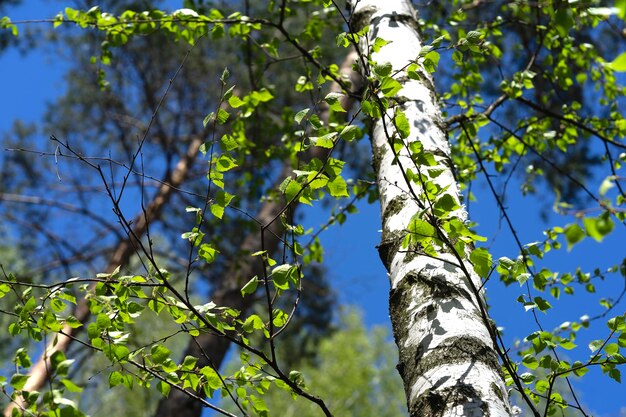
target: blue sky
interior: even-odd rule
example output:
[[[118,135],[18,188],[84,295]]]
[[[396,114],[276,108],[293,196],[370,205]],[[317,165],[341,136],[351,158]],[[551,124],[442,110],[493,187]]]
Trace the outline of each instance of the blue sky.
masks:
[[[342,227],[334,227],[322,234],[330,280],[342,303],[360,306],[368,325],[380,324],[389,326],[387,303],[388,281],[375,247],[380,239],[380,222],[378,205],[358,203],[359,213],[350,216]],[[0,55],[0,84],[4,99],[0,103],[0,133],[7,132],[15,119],[35,122],[40,120],[46,105],[64,90],[63,75],[66,66],[51,54],[37,50],[24,56],[13,49]],[[541,265],[563,272],[572,271],[579,265],[585,272],[597,267],[608,267],[626,255],[626,234],[622,226],[616,224],[616,231],[600,245],[588,238],[568,253],[565,249],[549,254]],[[537,329],[529,313],[515,300],[524,291],[516,285],[506,288],[494,277],[486,287],[494,318],[504,328],[506,341],[512,342]],[[581,381],[574,382],[585,404],[600,417],[617,417],[626,415],[626,389],[607,377],[601,377],[599,369],[594,369]],[[471,205],[471,218],[479,224],[478,233],[488,237],[495,260],[500,256],[517,257],[517,249],[504,224],[498,231],[499,213],[484,183],[478,181],[473,190],[479,201]],[[597,302],[600,296],[617,295],[625,283],[614,275],[598,288],[598,295],[588,295],[579,290],[575,298],[565,298],[553,303],[554,308],[549,315],[538,314],[547,331],[566,321],[574,321],[584,314],[594,316],[602,311]],[[509,189],[509,213],[524,243],[543,240],[542,232],[547,226],[540,217],[538,208],[542,204],[537,197],[521,198],[517,184],[513,183]],[[6,11],[14,19],[51,17],[63,7],[61,2],[28,2],[29,5]],[[584,347],[591,340],[606,336],[609,329],[599,320],[592,330],[582,332],[577,343],[582,347],[580,355],[585,358],[590,351]],[[326,221],[328,213],[319,209],[305,211],[307,225],[318,226]],[[548,223],[563,225],[572,222],[573,218],[561,218],[551,215]],[[598,172],[589,188],[596,191],[602,179],[607,173]],[[624,311],[623,305],[617,311]]]

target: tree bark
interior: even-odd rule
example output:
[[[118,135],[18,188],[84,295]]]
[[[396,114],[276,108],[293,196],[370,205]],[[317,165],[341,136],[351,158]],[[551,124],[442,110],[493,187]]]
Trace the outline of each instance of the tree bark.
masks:
[[[363,58],[370,53],[369,48],[377,37],[391,42],[370,56],[378,64],[391,63],[393,79],[401,83],[402,87],[380,119],[374,121],[371,136],[374,164],[380,195],[383,230],[379,254],[389,273],[390,285],[390,314],[400,358],[398,368],[403,380],[411,417],[450,416],[511,416],[511,410],[494,343],[495,331],[489,323],[481,293],[481,281],[469,263],[469,249],[460,254],[442,246],[437,249],[437,256],[427,255],[417,247],[402,248],[402,243],[407,235],[411,219],[418,213],[440,233],[422,185],[408,179],[408,169],[422,173],[429,169],[442,171],[431,180],[453,197],[459,205],[459,193],[449,158],[450,151],[430,75],[422,68],[419,80],[409,79],[406,69],[409,64],[417,61],[422,46],[415,12],[409,0],[353,0],[352,20],[355,32],[369,25],[368,40],[361,39],[360,51]],[[391,140],[402,138],[393,121],[396,110],[404,111],[411,131],[401,147],[396,153],[390,145]],[[412,142],[420,142],[426,152],[436,159],[436,166],[420,167],[413,161],[409,147]],[[467,213],[462,206],[450,215],[466,222]],[[378,95],[378,104],[382,104],[382,95]]]
[[[137,215],[133,222],[134,226],[127,238],[119,241],[111,258],[104,272],[109,274],[114,272],[116,268],[126,265],[136,250],[136,238],[142,237],[150,224],[158,218],[177,187],[181,185],[187,177],[190,168],[197,156],[203,140],[200,136],[192,139],[185,153],[169,176],[162,184],[151,202],[147,206],[145,211]],[[28,392],[40,390],[50,376],[51,366],[50,358],[56,351],[66,352],[74,338],[81,328],[75,328],[65,325],[61,331],[46,348],[44,352],[30,370],[29,377],[22,390]],[[90,311],[86,299],[81,297],[74,311],[74,315],[81,323],[86,324],[90,316]],[[23,397],[19,396],[4,409],[4,417],[10,417],[14,408],[23,408],[25,404]]]

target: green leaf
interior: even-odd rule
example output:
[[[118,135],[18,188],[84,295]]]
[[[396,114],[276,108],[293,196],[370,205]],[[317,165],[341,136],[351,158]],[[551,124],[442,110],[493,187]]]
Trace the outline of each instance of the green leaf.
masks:
[[[347,185],[344,179],[340,176],[337,176],[331,180],[327,184],[328,190],[332,197],[338,198],[339,197],[348,197],[349,195],[347,191]]]
[[[392,65],[389,63],[385,63],[383,64],[375,64],[372,69],[373,73],[378,77],[380,78],[384,78],[389,77],[392,71]]]
[[[424,61],[423,63],[424,67],[428,72],[432,73],[436,71],[438,64],[440,60],[440,55],[439,53],[435,51],[431,51],[424,57]]]
[[[170,358],[172,352],[168,349],[161,345],[157,344],[151,347],[151,356],[153,363],[157,364],[161,364]]]
[[[334,144],[335,144],[334,139],[338,134],[336,132],[332,132],[325,135],[317,137],[310,137],[311,142],[316,146],[318,147],[330,149],[333,148]]]
[[[77,303],[76,298],[69,290],[65,290],[58,293],[58,298],[64,300],[65,300],[73,304],[75,304]]]
[[[202,368],[201,367],[200,372],[205,378],[209,387],[214,390],[222,387],[222,382],[219,375],[214,369],[209,366],[206,366]]]
[[[302,186],[296,181],[289,177],[287,177],[285,181],[281,184],[280,189],[285,195],[287,202],[291,202],[295,197],[302,190]]]
[[[51,364],[51,368],[59,374],[63,375],[67,374],[69,368],[74,361],[73,359],[67,359],[64,353],[60,351],[56,351],[51,355],[50,360]]]
[[[163,381],[159,381],[157,384],[157,388],[160,393],[161,393],[163,397],[167,398],[168,397],[171,390],[171,385],[168,383]]]
[[[9,17],[5,16],[1,18],[0,19],[0,29],[10,29],[12,33],[13,36],[18,36],[19,34],[18,28],[15,24],[11,23],[11,19]],[[58,26],[57,22],[55,22],[55,26],[54,27]]]
[[[353,125],[349,125],[345,127],[344,127],[340,133],[339,135],[341,139],[346,140],[344,141],[350,142],[358,138],[362,137],[362,130],[357,126]]]
[[[538,365],[538,361],[536,357],[531,354],[527,354],[523,356],[522,361],[523,365],[530,369],[536,369]]]
[[[303,386],[304,384],[304,378],[301,372],[295,370],[291,370],[289,374],[289,379],[297,385],[299,386]]]
[[[228,119],[230,115],[226,110],[219,108],[217,114],[217,116],[215,112],[212,112],[206,116],[203,120],[203,126],[206,127],[210,122],[214,121],[221,125],[225,123]]]
[[[98,329],[98,325],[95,323],[90,323],[88,326],[87,330],[88,336],[90,339],[94,339],[99,337],[100,335],[100,330]]]
[[[256,276],[251,279],[242,287],[241,292],[242,296],[253,294],[255,292],[258,285],[258,277]]]
[[[381,48],[389,43],[390,42],[378,37],[377,36],[372,45],[372,51],[375,52],[379,52]]]
[[[624,325],[624,317],[622,316],[616,316],[618,317],[614,317],[610,318],[607,322],[607,327],[608,325],[609,329],[613,331],[617,331],[621,330]]]
[[[519,376],[523,383],[525,384],[529,384],[533,382],[536,378],[532,373],[526,372],[524,373],[523,373]]]
[[[570,250],[574,245],[582,240],[586,236],[583,230],[577,223],[567,224],[564,229],[564,233],[567,243],[568,250]]]
[[[298,112],[294,117],[294,121],[298,124],[300,124],[303,119],[307,116],[310,110],[309,107]]]
[[[434,212],[438,217],[445,217],[451,213],[451,212],[460,208],[460,206],[455,198],[451,194],[446,193],[439,197],[435,202],[433,206]],[[431,169],[427,172],[430,174],[435,174]]]
[[[597,217],[593,218],[587,217],[583,219],[583,223],[585,227],[587,234],[594,239],[599,242],[601,242],[605,236],[609,234],[614,228],[614,224],[607,212]]]
[[[220,80],[224,85],[230,76],[230,72],[227,67],[225,67],[220,78]],[[190,15],[194,17],[195,17],[199,16],[195,12]],[[231,92],[234,88],[234,86],[227,91],[227,93]],[[178,11],[185,10],[189,10],[187,9],[181,9]]]
[[[433,50],[435,48],[431,45],[425,45],[424,47],[423,45],[418,54],[419,57],[423,57],[425,56]]]
[[[216,169],[220,172],[224,172],[228,171],[233,168],[237,167],[238,165],[235,160],[232,156],[225,154],[223,154],[217,159],[216,164]]]
[[[611,343],[606,345],[604,350],[608,356],[612,356],[618,353],[619,353],[619,347],[617,343]]]
[[[591,342],[590,342],[588,346],[592,353],[593,352],[594,352],[601,348],[604,344],[604,340],[599,339]]]
[[[458,50],[455,50],[452,55],[452,58],[455,63],[460,66],[461,65],[463,64],[463,53]]]
[[[492,262],[492,258],[490,252],[485,248],[476,248],[471,252],[470,257],[475,270],[478,275],[483,278],[486,278],[491,270]]]
[[[425,237],[433,237],[435,234],[435,228],[431,224],[426,221],[421,219],[417,213],[411,220],[408,226],[408,231],[416,235],[418,239]]]
[[[31,360],[25,348],[19,348],[15,353],[13,360],[17,367],[27,368],[31,366],[32,364]]]
[[[263,412],[265,412],[269,411],[265,402],[263,398],[262,397],[258,397],[254,395],[250,395],[249,398],[252,403],[252,405],[256,412],[260,415],[264,415]]]
[[[65,14],[66,15],[68,20],[73,21],[75,21],[79,15],[79,11],[71,8],[70,7],[66,7],[64,10]]]
[[[515,275],[515,279],[520,285],[521,286],[527,282],[527,280],[532,276],[528,273],[521,273],[516,276]]]
[[[29,378],[29,375],[15,374],[11,377],[10,383],[12,387],[16,390],[21,390],[24,386]]]
[[[586,366],[582,366],[584,365],[583,363],[579,361],[575,361],[572,366],[575,375],[580,377],[587,373],[590,369]]]
[[[284,290],[288,289],[290,283],[296,284],[299,278],[298,268],[289,264],[283,264],[275,267],[272,271],[271,277],[274,284],[278,289]]]
[[[187,371],[192,371],[195,367],[199,359],[192,356],[188,355],[184,358],[182,365],[181,363],[181,369]]]
[[[109,317],[105,314],[98,314],[97,318],[96,319],[96,324],[98,329],[106,329],[110,327],[111,325],[111,321]]]
[[[328,104],[331,110],[335,112],[346,112],[346,110],[342,107],[340,99],[346,96],[345,95],[341,93],[331,92],[325,97],[324,102],[325,100]]]
[[[273,99],[274,97],[270,91],[265,88],[262,88],[262,89],[258,91],[254,91],[250,94],[251,100],[251,102],[255,105],[259,104],[257,103],[267,102]]]
[[[155,299],[151,299],[148,303],[148,307],[158,315],[162,310],[165,306],[165,304]]]
[[[393,96],[402,89],[402,85],[396,80],[391,77],[385,77],[381,83],[380,88],[382,92],[385,97],[391,97]]]
[[[83,388],[77,385],[72,381],[68,379],[62,379],[61,382],[66,388],[69,392],[79,393],[83,391]]]
[[[296,91],[301,93],[302,92],[313,90],[314,87],[312,83],[308,78],[304,76],[300,76],[296,83],[295,88]]]
[[[124,378],[123,374],[118,371],[114,371],[109,375],[108,382],[109,380],[109,385],[111,388],[119,385],[123,383]]]
[[[5,283],[1,283],[0,286],[0,298],[4,297],[6,294],[10,292],[11,288],[9,284]]]
[[[604,179],[600,186],[599,191],[600,196],[605,196],[608,191],[609,190],[614,187],[615,187],[614,180],[615,176],[609,176]]]
[[[467,33],[466,38],[470,44],[476,45],[480,43],[481,41],[482,33],[479,31],[471,31]]]
[[[114,350],[114,355],[118,360],[123,362],[127,360],[129,355],[130,355],[130,351],[127,346],[121,345],[115,345]]]
[[[283,327],[287,322],[290,316],[283,311],[279,309],[275,309],[274,308],[272,321],[275,327]]]
[[[561,36],[566,37],[570,29],[574,26],[575,22],[571,14],[570,8],[564,5],[555,12],[554,21]]]
[[[24,317],[24,318],[30,313],[34,311],[37,305],[36,302],[35,298],[31,296],[28,299],[22,308],[20,315]]]
[[[235,196],[221,190],[216,193],[215,201],[211,204],[210,209],[211,213],[218,218],[222,219],[225,209]]]
[[[207,264],[210,264],[214,262],[216,257],[219,252],[217,249],[215,249],[212,245],[207,243],[203,243],[200,247],[198,253],[199,258],[204,260]]]
[[[247,318],[244,323],[242,327],[246,332],[251,332],[255,330],[261,330],[265,328],[265,325],[263,321],[258,315],[254,314],[253,314]]]
[[[234,108],[238,108],[244,105],[245,103],[245,101],[241,100],[238,96],[232,95],[232,96],[228,98],[228,102],[231,107]]]
[[[615,6],[618,10],[618,17],[623,20],[626,19],[626,0],[616,0],[615,2]]]
[[[336,45],[340,47],[347,47],[350,45],[350,41],[346,33],[345,32],[341,32],[336,38]]]
[[[309,122],[311,126],[314,130],[317,130],[323,127],[323,123],[322,122],[317,114],[312,114],[309,119]]]
[[[535,385],[535,389],[538,393],[543,394],[547,392],[550,388],[550,385],[548,381],[544,379],[541,379],[537,381]]]
[[[226,134],[221,137],[222,149],[226,151],[231,151],[235,149],[239,148],[240,144],[237,141],[236,137],[228,134]],[[207,152],[203,152],[204,155]]]
[[[619,55],[611,62],[606,65],[608,67],[617,72],[626,72],[626,52],[624,52]]]
[[[410,133],[410,128],[407,117],[404,112],[397,107],[395,111],[394,124],[401,138],[405,139],[405,138],[409,137]]]
[[[546,301],[546,300],[541,297],[535,297],[534,300],[534,302],[539,310],[543,312],[547,311],[549,309],[553,307]]]
[[[213,119],[215,114],[214,112],[210,112],[203,120],[203,127],[206,127]]]

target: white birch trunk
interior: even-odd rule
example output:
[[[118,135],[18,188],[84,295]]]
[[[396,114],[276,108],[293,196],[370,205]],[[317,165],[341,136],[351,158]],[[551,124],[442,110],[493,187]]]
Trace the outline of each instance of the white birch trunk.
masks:
[[[379,189],[383,225],[380,255],[388,271],[391,285],[390,300],[390,314],[400,355],[398,369],[404,381],[410,415],[414,417],[445,416],[508,416],[512,414],[500,366],[486,318],[483,300],[477,289],[481,286],[480,278],[475,274],[468,259],[468,250],[456,257],[451,250],[441,249],[435,258],[421,254],[419,249],[402,249],[402,244],[412,217],[426,204],[422,188],[414,182],[408,184],[402,171],[410,168],[415,172],[419,169],[411,159],[406,145],[399,153],[398,163],[394,163],[395,155],[388,142],[395,131],[392,121],[394,110],[393,105],[384,118],[375,121],[371,135],[374,163]],[[376,37],[392,42],[371,55],[377,64],[391,63],[394,76],[403,86],[396,97],[396,105],[406,114],[411,130],[404,143],[421,142],[425,151],[433,154],[438,163],[436,167],[444,172],[432,180],[459,202],[459,191],[449,164],[449,148],[430,76],[423,70],[421,80],[409,79],[405,70],[409,63],[417,59],[422,45],[418,32],[415,12],[409,0],[353,0],[352,20],[355,32],[369,24],[369,42],[360,41],[361,55],[368,56],[367,43],[371,45]],[[467,215],[465,208],[455,210],[454,215],[465,222]],[[458,266],[461,259],[466,271]]]

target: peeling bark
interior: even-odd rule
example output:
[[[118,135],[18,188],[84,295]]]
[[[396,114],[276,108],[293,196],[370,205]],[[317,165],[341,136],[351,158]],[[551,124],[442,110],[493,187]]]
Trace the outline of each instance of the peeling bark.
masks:
[[[369,47],[377,37],[391,42],[370,56],[378,64],[391,63],[394,77],[403,86],[382,118],[375,121],[371,135],[374,166],[379,187],[383,230],[379,253],[388,271],[391,285],[390,298],[390,312],[395,338],[400,354],[398,369],[403,379],[411,417],[475,416],[510,417],[511,411],[493,340],[494,331],[488,321],[482,296],[477,290],[481,285],[480,279],[474,272],[468,259],[469,253],[455,254],[449,247],[439,250],[436,257],[427,256],[417,247],[401,248],[411,218],[428,206],[420,185],[407,181],[406,169],[419,170],[408,151],[409,143],[420,141],[425,152],[432,154],[437,162],[435,168],[443,171],[433,181],[459,202],[459,191],[450,167],[449,155],[450,151],[430,75],[422,68],[419,80],[410,79],[406,71],[407,65],[417,60],[422,46],[415,12],[409,0],[353,0],[352,30],[357,31],[369,25],[368,40],[361,40],[360,47],[361,56],[369,55]],[[396,108],[404,111],[411,130],[403,148],[395,154],[389,143],[394,134],[398,137],[392,119]],[[462,206],[451,214],[463,222],[468,217]],[[423,220],[432,221],[425,213]]]

